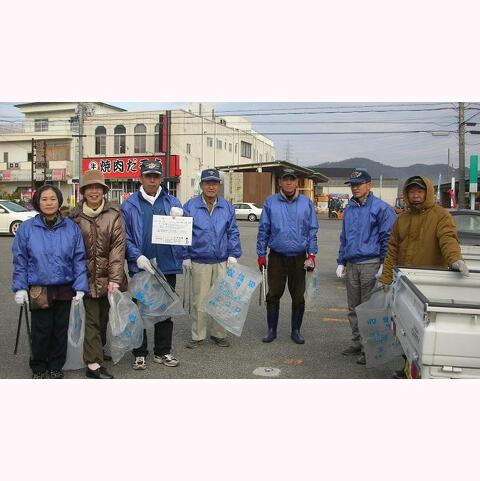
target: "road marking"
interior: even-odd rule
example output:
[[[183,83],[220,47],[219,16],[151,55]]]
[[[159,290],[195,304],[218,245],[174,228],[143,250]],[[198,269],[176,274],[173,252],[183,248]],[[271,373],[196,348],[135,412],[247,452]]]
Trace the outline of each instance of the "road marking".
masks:
[[[304,365],[304,359],[287,359],[283,362],[285,362],[285,364],[293,366],[300,366]]]
[[[347,322],[349,321],[343,318],[323,317],[325,318],[320,319],[325,322]]]
[[[331,307],[327,309],[328,311],[339,312],[348,312],[348,308]]]
[[[257,367],[253,372],[254,375],[265,377],[278,377],[281,371],[277,368],[268,367]]]

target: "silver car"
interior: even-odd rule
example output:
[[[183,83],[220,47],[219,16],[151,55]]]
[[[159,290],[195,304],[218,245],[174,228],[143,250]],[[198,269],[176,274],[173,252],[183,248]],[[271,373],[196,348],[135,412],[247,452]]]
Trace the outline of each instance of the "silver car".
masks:
[[[262,208],[258,206],[258,205],[254,203],[243,202],[241,203],[234,203],[233,206],[235,208],[236,218],[240,220],[244,219],[248,220],[252,222],[259,220],[262,212]]]

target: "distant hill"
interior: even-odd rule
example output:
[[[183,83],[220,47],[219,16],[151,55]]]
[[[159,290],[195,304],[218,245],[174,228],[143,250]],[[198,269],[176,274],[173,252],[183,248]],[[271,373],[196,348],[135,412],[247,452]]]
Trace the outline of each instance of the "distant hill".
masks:
[[[357,167],[366,169],[373,178],[379,178],[381,174],[385,178],[398,178],[401,182],[414,175],[421,175],[429,177],[436,185],[438,181],[439,172],[442,176],[442,183],[449,181],[452,175],[451,171],[446,164],[415,164],[405,167],[395,167],[387,165],[381,163],[367,158],[356,157],[336,162],[328,162],[320,164],[305,166],[313,170],[320,171],[324,168],[353,168]],[[458,169],[453,169],[453,176],[458,178]],[[466,176],[468,179],[468,169],[466,169]]]

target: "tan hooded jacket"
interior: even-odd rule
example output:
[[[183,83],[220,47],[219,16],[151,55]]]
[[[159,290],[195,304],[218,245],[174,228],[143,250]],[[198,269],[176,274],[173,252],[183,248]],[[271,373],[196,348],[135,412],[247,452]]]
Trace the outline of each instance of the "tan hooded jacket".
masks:
[[[126,236],[119,203],[105,201],[102,212],[95,218],[89,217],[83,213],[83,206],[84,200],[82,200],[71,214],[71,218],[78,224],[81,230],[86,250],[89,286],[90,290],[89,297],[98,298],[107,295],[109,281],[117,283],[122,291],[127,290],[127,281],[124,268],[125,260]]]
[[[421,204],[414,206],[409,204],[405,186],[403,192],[405,211],[399,215],[393,227],[384,264],[383,273],[379,280],[384,284],[390,284],[393,279],[393,266],[416,267],[449,267],[456,261],[462,259],[456,228],[453,218],[447,210],[436,204],[433,183],[426,177],[421,176],[427,188],[425,201]]]

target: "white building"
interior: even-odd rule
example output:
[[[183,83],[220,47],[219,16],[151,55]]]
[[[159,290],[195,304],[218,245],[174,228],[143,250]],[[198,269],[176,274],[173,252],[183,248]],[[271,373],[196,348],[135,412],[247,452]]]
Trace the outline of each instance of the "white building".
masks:
[[[78,161],[78,137],[73,137],[78,133],[77,110],[78,102],[36,102],[15,105],[25,117],[22,122],[5,127],[0,132],[0,191],[9,194],[17,192],[26,197],[30,196],[32,185],[32,139],[36,140],[36,165],[33,172],[34,183],[36,188],[44,182],[44,177],[49,182],[55,182],[62,190],[65,200],[72,196],[72,186],[67,183],[73,177],[78,177]],[[122,112],[126,110],[103,103],[91,103],[90,108],[91,114],[103,114],[109,112]],[[47,166],[43,165],[45,143],[47,155]]]
[[[275,149],[272,141],[254,131],[249,121],[240,117],[216,117],[212,109],[202,109],[202,104],[193,104],[188,110],[156,111],[109,113],[94,116],[85,121],[84,159],[82,170],[100,169],[105,175],[112,189],[111,197],[120,201],[122,195],[130,193],[136,189],[135,180],[138,175],[138,167],[142,159],[158,158],[162,161],[170,192],[177,196],[182,203],[197,193],[200,173],[204,169],[227,165],[236,166],[253,162],[272,162],[275,158]],[[224,195],[229,198],[227,178]]]
[[[66,202],[73,202],[77,195],[72,179],[78,179],[84,171],[94,169],[102,170],[111,188],[111,198],[121,201],[124,196],[136,190],[140,164],[143,159],[158,158],[162,161],[170,190],[184,203],[197,192],[200,171],[207,168],[229,165],[234,166],[255,162],[271,162],[275,160],[275,149],[272,141],[254,131],[249,121],[240,117],[217,117],[211,108],[202,108],[202,104],[192,104],[188,110],[128,112],[123,109],[102,103],[81,104],[84,112],[83,133],[83,154],[81,163],[79,155],[78,102],[37,102],[19,104],[15,106],[25,115],[24,121],[8,129],[0,129],[0,191],[9,194],[16,192],[28,198],[32,189],[32,139],[35,139],[36,164],[33,173],[33,188],[38,188],[44,181],[56,183],[62,190]],[[44,146],[46,146],[46,166],[44,162]],[[225,189],[229,188],[227,180]]]

